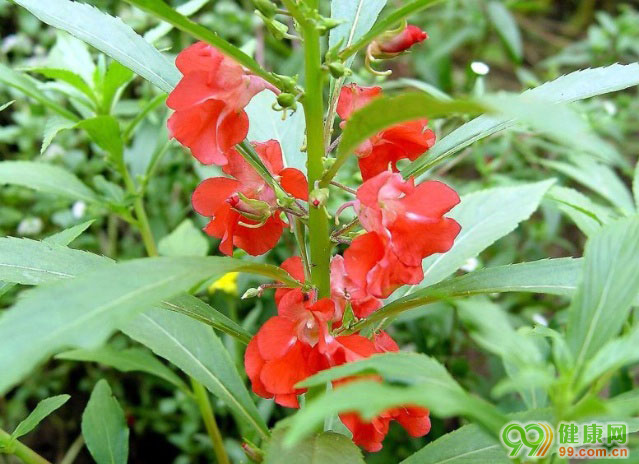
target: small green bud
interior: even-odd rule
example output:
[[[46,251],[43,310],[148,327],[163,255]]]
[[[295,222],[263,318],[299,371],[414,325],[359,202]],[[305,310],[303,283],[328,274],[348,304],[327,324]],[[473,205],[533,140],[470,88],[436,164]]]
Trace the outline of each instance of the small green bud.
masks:
[[[242,295],[241,299],[247,299],[254,298],[259,296],[259,290],[256,288],[250,288],[245,291],[246,292]]]
[[[291,108],[295,109],[297,105],[296,103],[296,99],[295,95],[288,93],[280,93],[277,97],[277,101],[279,105],[283,108]]]
[[[264,15],[271,18],[275,15],[277,11],[277,7],[272,1],[268,0],[253,0],[253,3],[258,10]]]
[[[326,188],[316,188],[310,193],[309,198],[309,203],[312,207],[316,208],[320,208],[326,205],[329,197],[329,190]]]
[[[272,18],[268,17],[258,10],[256,13],[263,21],[269,32],[278,40],[282,40],[290,37],[288,33],[288,26]]]
[[[335,78],[337,79],[349,74],[351,72],[350,71],[343,63],[339,62],[331,62],[328,66],[330,74]]]

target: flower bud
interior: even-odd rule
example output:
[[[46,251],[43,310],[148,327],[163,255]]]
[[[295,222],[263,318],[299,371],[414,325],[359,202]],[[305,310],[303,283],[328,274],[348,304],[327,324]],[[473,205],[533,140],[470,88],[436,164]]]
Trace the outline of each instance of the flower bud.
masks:
[[[257,10],[256,13],[263,21],[269,32],[278,40],[282,40],[286,38],[290,38],[290,35],[288,33],[288,26],[276,20],[277,19],[270,18],[263,14],[261,11]]]
[[[258,10],[265,16],[269,18],[273,17],[277,11],[277,7],[272,1],[268,0],[253,0],[253,3]]]
[[[277,97],[277,103],[283,108],[293,108],[293,109],[297,106],[296,103],[296,98],[293,94],[289,93],[280,93]]]
[[[329,197],[329,190],[326,188],[315,188],[309,195],[309,204],[316,208],[320,208],[326,205]]]
[[[422,42],[428,38],[428,34],[417,27],[413,25],[408,25],[401,30],[387,31],[374,40],[368,47],[367,54],[370,58],[377,59],[383,59],[392,58],[404,52],[409,49],[414,45]]]
[[[241,299],[247,299],[254,298],[259,296],[259,290],[256,288],[250,288],[245,291],[246,292],[242,295]]]
[[[332,76],[337,79],[344,76],[349,74],[351,72],[350,71],[343,63],[339,62],[331,62],[328,66],[329,71]]]

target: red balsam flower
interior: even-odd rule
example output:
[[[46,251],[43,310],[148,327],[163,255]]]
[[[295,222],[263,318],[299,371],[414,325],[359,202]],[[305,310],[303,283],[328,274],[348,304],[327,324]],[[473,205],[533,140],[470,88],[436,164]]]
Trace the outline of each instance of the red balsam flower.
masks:
[[[183,77],[167,99],[167,106],[175,111],[168,121],[169,133],[182,144],[190,148],[192,153],[201,163],[208,164],[225,165],[227,161],[227,152],[247,137],[249,125],[248,116],[244,109],[254,95],[265,89],[269,89],[277,93],[277,89],[261,78],[250,74],[240,65],[211,46],[203,42],[197,42],[184,50],[177,56],[176,64]]]
[[[274,316],[265,323],[248,345],[245,355],[245,367],[255,393],[265,398],[274,398],[277,403],[283,406],[295,408],[299,407],[297,395],[304,393],[306,389],[296,389],[295,384],[329,366],[326,358],[319,353],[318,348],[328,335],[328,321],[334,317],[334,304],[329,299],[322,299],[312,304],[309,295],[296,288],[285,294],[278,305],[278,316]]]
[[[400,174],[384,171],[361,185],[357,192],[358,203],[356,207],[361,225],[369,232],[356,238],[344,254],[345,269],[349,277],[368,294],[381,298],[386,298],[401,285],[417,285],[423,278],[421,263],[423,259],[435,253],[442,253],[449,250],[460,230],[459,223],[443,216],[460,202],[456,192],[444,184],[436,181],[428,181],[415,186],[412,178],[405,182]]]
[[[429,410],[414,406],[403,406],[388,410],[369,421],[365,420],[356,412],[350,412],[339,414],[340,419],[353,435],[353,442],[370,452],[375,452],[381,450],[383,441],[388,432],[390,423],[395,420],[413,437],[425,436],[430,430]],[[330,361],[332,366],[364,359],[378,353],[391,352],[398,352],[399,348],[393,339],[385,332],[381,331],[371,340],[360,335],[350,335],[335,338],[324,350]],[[381,381],[381,377],[374,375],[352,377],[333,382],[335,388],[357,381],[366,380]]]
[[[397,162],[402,159],[414,160],[433,146],[435,142],[435,135],[433,131],[426,128],[428,123],[427,118],[398,124],[380,132],[359,146],[355,151],[359,158],[359,165],[362,177],[365,181],[390,168],[397,173]],[[337,113],[346,122],[351,114],[364,106],[375,98],[381,95],[381,87],[360,87],[355,84],[342,87],[338,102]]]
[[[281,220],[274,191],[244,159],[236,150],[232,149],[227,152],[228,162],[223,168],[224,172],[233,178],[220,177],[206,179],[196,189],[192,198],[193,207],[199,214],[212,218],[204,230],[208,234],[222,240],[219,249],[225,254],[232,255],[234,245],[254,256],[264,254],[275,246],[281,236],[285,223]],[[306,178],[299,170],[292,168],[283,168],[281,147],[277,141],[271,140],[264,143],[252,143],[267,169],[279,180],[285,190],[298,199],[306,200],[308,189]],[[241,198],[240,194],[245,197],[249,202]]]

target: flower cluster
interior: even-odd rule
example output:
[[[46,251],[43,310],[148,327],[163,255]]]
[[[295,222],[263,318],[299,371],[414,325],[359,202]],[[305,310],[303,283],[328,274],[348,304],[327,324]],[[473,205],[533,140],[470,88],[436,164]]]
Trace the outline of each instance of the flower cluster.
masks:
[[[460,201],[456,192],[437,180],[416,184],[412,178],[406,180],[398,173],[397,162],[403,159],[414,160],[435,144],[435,134],[427,128],[427,119],[397,124],[376,134],[356,149],[363,181],[349,205],[353,205],[361,231],[340,241],[351,243],[343,254],[333,256],[330,265],[330,294],[321,299],[311,282],[306,281],[311,264],[296,255],[280,265],[302,285],[297,288],[278,287],[274,295],[278,314],[268,319],[248,345],[245,355],[245,368],[255,393],[286,407],[299,408],[300,382],[322,370],[399,349],[387,332],[379,331],[368,337],[354,331],[351,324],[366,318],[382,307],[384,299],[401,286],[418,284],[423,278],[422,259],[449,250],[460,230],[459,224],[444,216]],[[285,167],[279,142],[273,140],[251,142],[252,155],[246,143],[236,148],[247,137],[249,121],[244,108],[255,94],[265,89],[276,90],[209,45],[198,43],[181,52],[176,64],[184,76],[166,102],[175,111],[167,122],[172,136],[189,148],[194,156],[203,163],[220,165],[225,176],[206,179],[195,190],[192,199],[194,210],[210,219],[204,230],[220,240],[219,250],[229,256],[237,246],[252,255],[263,255],[277,244],[285,228],[294,220],[306,224],[309,193],[308,181],[300,170]],[[407,405],[385,411],[369,422],[353,412],[340,415],[342,422],[352,432],[354,442],[370,451],[379,451],[392,421],[396,421],[413,436],[424,436],[430,429],[429,410]],[[381,88],[350,84],[340,90],[337,112],[345,126],[351,115],[381,95]],[[412,25],[379,40],[370,45],[378,55],[392,56],[425,39],[427,35]],[[251,156],[258,157],[270,175],[258,173],[247,159]],[[336,380],[334,388],[362,380],[357,377]],[[383,381],[378,376],[366,376],[370,380]]]

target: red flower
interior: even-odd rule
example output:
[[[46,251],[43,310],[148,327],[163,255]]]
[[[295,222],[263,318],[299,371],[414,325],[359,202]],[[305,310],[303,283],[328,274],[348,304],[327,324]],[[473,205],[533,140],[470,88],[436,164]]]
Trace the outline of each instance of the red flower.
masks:
[[[399,54],[409,49],[414,45],[422,42],[428,38],[428,34],[417,27],[413,25],[409,25],[398,33],[390,34],[384,34],[376,39],[369,45],[368,54],[374,58],[390,58]]]
[[[397,256],[390,245],[388,238],[376,232],[369,232],[354,239],[350,246],[344,253],[344,260],[346,272],[352,281],[367,293],[378,298],[385,298],[402,285],[415,285],[422,281],[424,276],[421,264],[417,266],[410,266],[403,263]]]
[[[397,162],[402,159],[408,159],[412,161],[416,159],[435,144],[435,136],[434,132],[426,128],[428,122],[427,118],[398,124],[380,132],[360,145],[355,151],[359,158],[359,166],[364,182],[389,168],[398,173]],[[350,84],[351,85],[342,87],[338,103],[338,114],[343,120],[347,120],[353,112],[364,106],[373,99],[380,95],[381,89],[377,87],[368,88]]]
[[[344,257],[337,255],[332,258],[331,265],[331,299],[335,302],[337,311],[340,316],[340,320],[344,312],[347,303],[350,303],[355,316],[359,318],[364,318],[368,316],[378,309],[382,307],[382,302],[365,291],[365,287],[361,287],[347,274],[344,263]]]
[[[278,316],[273,317],[266,322],[248,345],[245,355],[245,366],[247,374],[251,380],[253,390],[256,394],[265,398],[274,398],[278,404],[288,407],[299,407],[297,395],[304,393],[306,389],[296,389],[294,385],[328,366],[327,360],[318,352],[318,342],[327,335],[328,326],[326,322],[334,316],[334,305],[330,300],[322,299],[313,304],[301,290],[295,289],[284,295],[278,307]]]
[[[415,186],[412,178],[405,182],[401,175],[385,171],[370,179],[360,186],[357,192],[359,220],[365,229],[390,238],[389,246],[401,262],[408,266],[420,266],[423,259],[435,253],[442,253],[449,250],[460,230],[460,225],[451,218],[442,217],[460,202],[459,196],[454,190],[439,181],[428,181]]]
[[[227,152],[228,162],[223,168],[224,172],[235,179],[223,177],[206,179],[196,189],[192,198],[193,207],[198,213],[211,218],[204,230],[209,234],[222,240],[219,248],[225,254],[232,255],[234,245],[255,256],[266,253],[276,245],[286,224],[280,219],[274,191],[243,158],[236,150],[232,149]],[[302,199],[307,198],[303,195],[308,189],[306,179],[301,172],[293,168],[283,168],[281,149],[277,141],[271,140],[264,143],[252,143],[267,169],[276,177],[280,177],[281,186],[294,196]],[[249,202],[241,198],[240,194],[245,197]]]
[[[275,88],[259,77],[249,74],[243,67],[221,53],[213,47],[203,42],[197,42],[184,50],[177,56],[176,64],[183,77],[167,99],[167,105],[176,112],[168,119],[168,126],[171,136],[190,149],[194,156],[204,164],[226,165],[227,161],[227,151],[244,139],[248,133],[249,121],[244,108],[254,95],[267,88],[277,93]]]
[[[364,420],[357,412],[349,412],[340,414],[340,419],[353,435],[353,442],[370,452],[379,451],[382,447],[382,443],[389,429],[390,422],[396,420],[414,437],[426,435],[430,430],[429,411],[424,408],[412,406],[404,406],[385,411],[378,416],[369,421]],[[338,365],[363,359],[377,353],[400,351],[398,346],[387,333],[382,331],[371,340],[359,335],[353,335],[338,337],[325,349],[333,365]],[[368,380],[381,381],[381,377],[374,375],[368,375],[337,380],[334,384],[335,388],[355,381]]]
[[[366,317],[382,306],[382,302],[378,299],[368,294],[347,275],[344,264],[343,256],[337,255],[331,259],[331,299],[335,304],[335,316],[332,322],[338,323],[332,327],[338,327],[341,321],[347,302],[350,303],[354,313],[358,318],[362,318]],[[305,279],[301,258],[297,256],[293,256],[282,263],[281,268],[285,270],[293,277],[297,280],[303,283]],[[278,288],[275,292],[275,300],[277,306],[284,296],[294,290],[286,288]]]

